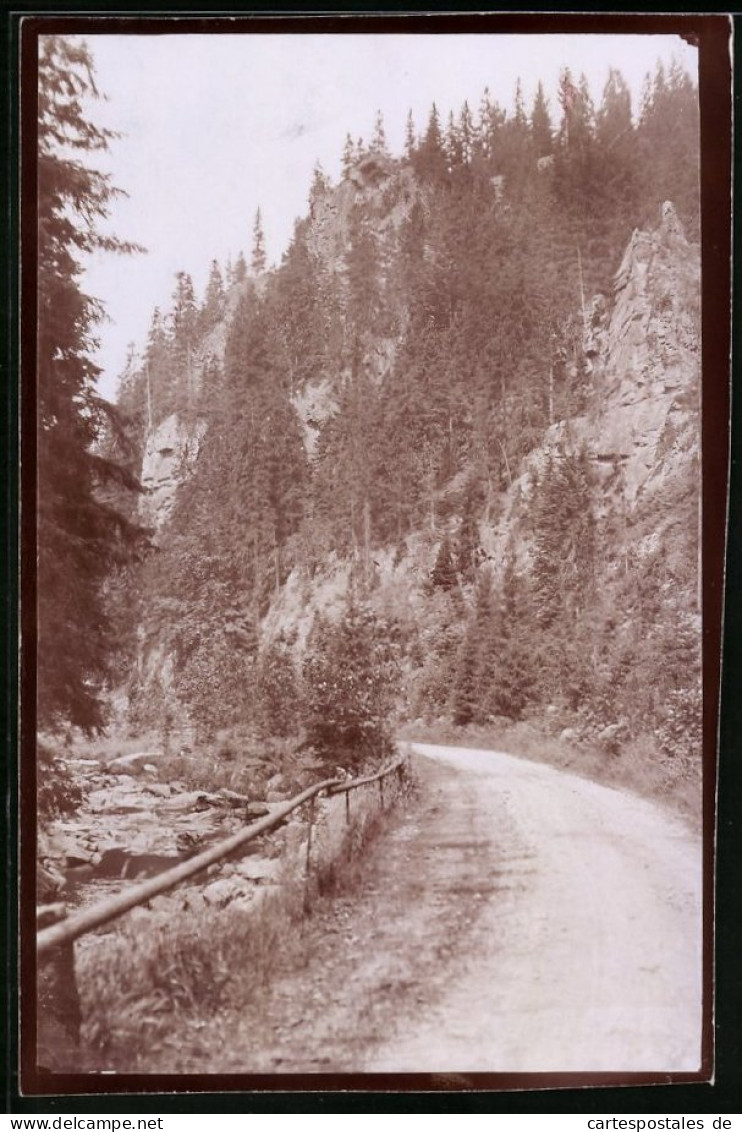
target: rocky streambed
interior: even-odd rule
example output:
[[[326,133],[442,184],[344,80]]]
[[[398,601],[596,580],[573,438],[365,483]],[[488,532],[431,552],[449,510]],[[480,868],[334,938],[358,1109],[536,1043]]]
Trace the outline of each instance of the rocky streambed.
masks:
[[[85,800],[75,815],[56,819],[39,834],[39,904],[64,903],[69,914],[142,879],[161,873],[270,813],[297,790],[291,781],[274,776],[268,802],[224,788],[211,791],[190,789],[183,781],[163,781],[157,753],[144,752],[120,757],[107,764],[93,759],[71,761],[70,767],[85,786]],[[308,816],[299,810],[280,828],[240,849],[239,857],[213,865],[168,896],[155,898],[189,907],[201,901],[218,906],[254,895],[256,886],[277,884],[289,858],[306,838]]]

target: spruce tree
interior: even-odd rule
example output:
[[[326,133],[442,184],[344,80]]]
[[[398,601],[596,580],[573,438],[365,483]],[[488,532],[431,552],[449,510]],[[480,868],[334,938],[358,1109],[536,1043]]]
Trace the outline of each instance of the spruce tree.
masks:
[[[37,344],[38,607],[37,698],[38,724],[47,729],[69,723],[90,732],[103,728],[106,716],[105,693],[112,671],[116,643],[106,604],[105,587],[113,571],[125,564],[141,541],[141,534],[116,505],[117,491],[138,486],[124,468],[101,455],[97,445],[114,410],[98,395],[95,385],[99,370],[90,357],[96,325],[104,315],[100,304],[82,291],[80,281],[85,256],[96,251],[132,252],[134,246],[98,232],[95,224],[106,216],[117,193],[108,176],[91,169],[84,159],[105,152],[113,135],[88,119],[85,103],[95,92],[92,60],[86,45],[59,37],[46,35],[40,39],[39,70]]]
[[[175,409],[179,412],[187,412],[193,405],[195,398],[195,360],[194,353],[197,340],[199,319],[193,282],[189,273],[180,270],[176,277],[176,287],[173,297],[173,308],[171,318],[171,332],[172,360],[175,371]]]
[[[382,111],[377,112],[371,144],[371,151],[377,154],[388,156],[388,151]]]
[[[415,128],[412,110],[410,109],[407,116],[405,135],[405,155],[408,160],[411,160],[416,146],[416,137]]]
[[[342,155],[342,164],[343,176],[348,178],[354,162],[355,154],[353,141],[350,133],[347,132]]]
[[[200,318],[200,329],[204,332],[211,330],[222,318],[224,311],[225,294],[222,274],[217,260],[215,258],[212,262],[203,305]]]
[[[267,263],[265,245],[265,240],[262,223],[261,210],[259,206],[256,211],[253,228],[253,237],[251,259],[251,268],[253,275],[260,275],[265,272]]]
[[[542,83],[539,81],[530,119],[532,141],[536,158],[551,155],[553,148],[553,138],[552,125]]]

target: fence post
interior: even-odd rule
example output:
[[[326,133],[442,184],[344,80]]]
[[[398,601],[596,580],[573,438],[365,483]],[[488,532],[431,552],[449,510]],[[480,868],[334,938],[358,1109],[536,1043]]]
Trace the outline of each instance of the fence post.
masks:
[[[379,777],[379,789],[380,803],[380,807],[383,811],[384,805],[384,786],[383,788],[384,779]]]
[[[345,807],[346,825],[350,825],[350,790],[345,790]]]
[[[74,941],[68,941],[51,949],[38,959],[37,980],[37,1065],[53,1072],[74,1071],[80,1069],[80,1038],[81,1012],[75,970]]]

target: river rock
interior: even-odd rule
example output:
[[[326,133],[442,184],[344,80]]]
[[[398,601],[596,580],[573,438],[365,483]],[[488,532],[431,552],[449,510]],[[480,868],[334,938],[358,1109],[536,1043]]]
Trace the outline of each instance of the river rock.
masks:
[[[254,857],[235,864],[234,872],[242,878],[256,882],[277,880],[281,870],[281,863],[279,859],[271,860],[260,857]]]
[[[144,769],[145,765],[153,765],[155,760],[161,756],[156,752],[147,751],[118,756],[108,762],[106,769],[109,773],[135,775],[141,774]]]
[[[210,906],[219,908],[224,907],[235,899],[244,895],[245,891],[245,880],[229,877],[216,880],[206,886],[202,891],[204,901]]]
[[[245,815],[248,820],[255,820],[260,818],[269,816],[271,812],[270,807],[264,803],[260,802],[251,802],[246,806]]]

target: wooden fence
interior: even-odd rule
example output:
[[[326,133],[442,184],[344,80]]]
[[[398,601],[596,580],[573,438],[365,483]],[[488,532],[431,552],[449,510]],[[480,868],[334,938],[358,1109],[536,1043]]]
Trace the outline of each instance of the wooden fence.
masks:
[[[383,806],[384,780],[394,773],[401,777],[409,755],[405,754],[374,775],[352,780],[327,779],[311,787],[277,807],[270,815],[253,822],[247,827],[206,850],[147,881],[133,885],[122,892],[37,932],[37,956],[43,957],[63,945],[68,944],[99,927],[116,919],[128,911],[169,890],[212,865],[228,857],[250,842],[282,825],[291,813],[325,792],[329,795],[346,793],[346,814],[349,818],[349,798],[352,791],[375,782],[379,783],[380,801]],[[311,807],[307,848],[311,848],[313,807]]]
[[[294,811],[309,802],[306,871],[310,871],[316,799],[324,793],[330,796],[344,793],[346,798],[346,822],[350,823],[350,794],[357,789],[378,782],[380,806],[384,806],[384,782],[395,772],[401,781],[409,755],[405,754],[374,775],[352,780],[326,779],[281,804],[270,814],[195,856],[142,883],[134,884],[122,892],[37,931],[36,940],[39,965],[37,983],[36,1046],[38,1067],[55,1071],[79,1070],[81,1013],[75,974],[74,941],[141,905],[235,853],[250,842],[282,825]],[[63,904],[58,910],[64,915]]]

